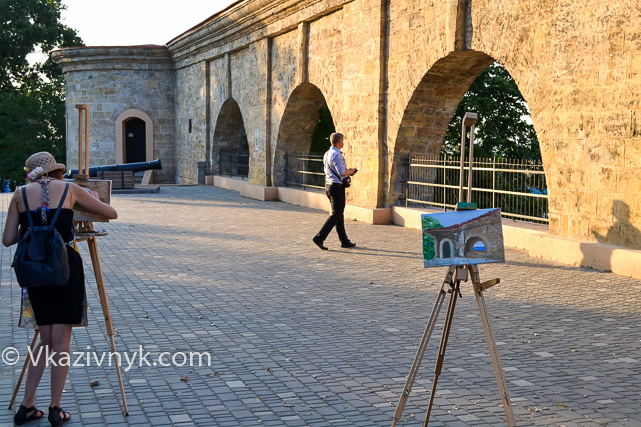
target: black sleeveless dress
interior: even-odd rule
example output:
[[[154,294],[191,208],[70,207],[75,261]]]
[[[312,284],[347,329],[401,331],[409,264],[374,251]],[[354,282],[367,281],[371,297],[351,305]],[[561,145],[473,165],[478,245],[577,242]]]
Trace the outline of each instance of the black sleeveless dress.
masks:
[[[83,307],[85,299],[85,284],[82,260],[78,252],[72,247],[67,247],[70,270],[70,277],[67,286],[48,286],[32,288],[27,288],[37,325],[68,324],[76,325],[81,323],[83,319]],[[66,243],[72,240],[73,216],[73,209],[62,209],[55,224],[56,228]],[[20,212],[19,217],[20,231],[26,231],[29,226],[27,212]],[[39,211],[30,211],[34,225],[43,225]],[[47,222],[51,223],[56,209],[47,212]]]

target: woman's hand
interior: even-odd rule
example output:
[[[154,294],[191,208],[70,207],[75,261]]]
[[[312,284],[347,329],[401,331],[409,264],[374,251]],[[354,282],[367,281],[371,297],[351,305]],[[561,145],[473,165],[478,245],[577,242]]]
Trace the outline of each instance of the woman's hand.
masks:
[[[73,204],[78,203],[79,205],[90,213],[99,215],[109,219],[117,219],[117,212],[113,207],[99,200],[99,196],[98,193],[87,188],[80,187],[74,184],[72,184]]]

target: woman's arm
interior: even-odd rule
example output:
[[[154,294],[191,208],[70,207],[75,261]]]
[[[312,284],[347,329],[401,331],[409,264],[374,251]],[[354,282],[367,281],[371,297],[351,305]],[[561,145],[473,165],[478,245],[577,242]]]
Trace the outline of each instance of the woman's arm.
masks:
[[[72,206],[76,203],[89,212],[109,219],[116,219],[118,216],[117,211],[111,206],[99,200],[96,192],[90,192],[83,188],[71,183],[70,186],[70,190],[72,198]]]
[[[18,205],[17,203],[20,190],[16,190],[13,195],[10,202],[7,214],[5,221],[5,226],[3,232],[2,242],[5,247],[8,247],[12,245],[17,243],[19,238],[19,218]]]

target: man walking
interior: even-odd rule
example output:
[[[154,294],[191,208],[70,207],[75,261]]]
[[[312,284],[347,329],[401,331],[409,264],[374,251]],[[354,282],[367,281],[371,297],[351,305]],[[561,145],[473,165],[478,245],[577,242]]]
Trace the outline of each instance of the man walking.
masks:
[[[335,227],[343,248],[349,248],[357,246],[349,240],[346,234],[344,224],[345,194],[345,188],[343,179],[356,173],[358,169],[348,169],[344,158],[340,150],[344,144],[344,136],[340,133],[331,133],[330,138],[331,148],[325,153],[323,161],[324,166],[326,189],[326,193],[331,205],[331,214],[327,219],[318,234],[313,238],[313,242],[322,250],[328,250],[323,244],[333,227]]]

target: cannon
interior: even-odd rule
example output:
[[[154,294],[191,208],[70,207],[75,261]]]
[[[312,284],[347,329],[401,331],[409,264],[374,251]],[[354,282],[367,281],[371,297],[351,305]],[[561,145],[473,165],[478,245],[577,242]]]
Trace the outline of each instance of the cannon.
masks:
[[[98,177],[98,172],[113,171],[129,171],[133,173],[142,171],[153,170],[160,170],[162,167],[160,159],[157,159],[150,162],[143,162],[118,164],[90,167],[89,172],[90,177]],[[63,176],[66,178],[70,178],[79,173],[77,169],[71,169]]]

